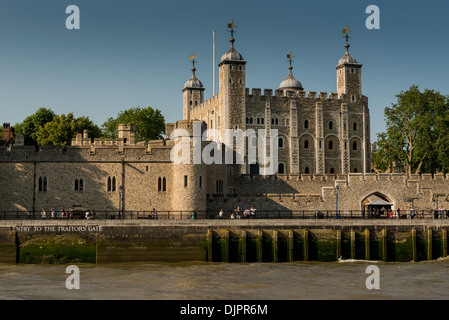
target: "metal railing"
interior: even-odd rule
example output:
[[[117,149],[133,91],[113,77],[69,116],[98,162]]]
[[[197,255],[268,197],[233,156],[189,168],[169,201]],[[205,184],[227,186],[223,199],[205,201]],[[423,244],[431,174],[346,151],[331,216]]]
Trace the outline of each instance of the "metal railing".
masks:
[[[320,210],[257,210],[254,216],[250,215],[246,217],[243,213],[231,215],[234,212],[224,212],[222,219],[385,219],[449,219],[449,210],[429,210],[405,210],[398,212],[394,212],[372,213],[360,210]],[[195,216],[191,211],[157,211],[153,214],[151,210],[149,211],[126,211],[122,212],[114,211],[92,211],[89,220],[147,220],[151,219],[166,220],[212,219],[220,219],[217,211],[197,211]],[[40,212],[20,211],[0,211],[0,220],[86,220],[85,213],[77,212],[71,215],[68,213],[61,215],[57,211],[52,218],[51,213],[47,212],[44,218]]]

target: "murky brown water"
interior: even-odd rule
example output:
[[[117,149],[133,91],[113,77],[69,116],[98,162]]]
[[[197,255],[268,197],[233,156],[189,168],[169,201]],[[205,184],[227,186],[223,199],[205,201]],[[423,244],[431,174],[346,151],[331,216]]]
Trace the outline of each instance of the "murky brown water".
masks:
[[[228,264],[224,263],[189,263],[167,264],[139,263],[112,264],[104,265],[78,264],[80,271],[80,290],[70,290],[66,289],[66,280],[69,275],[65,273],[67,265],[0,265],[0,299],[52,299],[103,299],[138,300],[142,299],[175,300],[193,299],[200,300],[251,300],[351,299],[449,299],[449,259],[441,259],[436,261],[413,263],[388,263],[368,261],[344,261],[328,263],[317,262]],[[370,265],[379,266],[380,276],[380,289],[367,290],[365,283],[367,277],[366,268]]]

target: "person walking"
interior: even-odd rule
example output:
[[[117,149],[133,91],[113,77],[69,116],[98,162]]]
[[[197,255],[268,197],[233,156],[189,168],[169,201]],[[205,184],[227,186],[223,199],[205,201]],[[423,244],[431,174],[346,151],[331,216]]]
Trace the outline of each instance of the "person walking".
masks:
[[[41,217],[42,219],[46,219],[46,213],[44,209],[42,207],[41,213]]]
[[[218,214],[218,218],[221,219],[223,219],[224,212],[222,207]]]

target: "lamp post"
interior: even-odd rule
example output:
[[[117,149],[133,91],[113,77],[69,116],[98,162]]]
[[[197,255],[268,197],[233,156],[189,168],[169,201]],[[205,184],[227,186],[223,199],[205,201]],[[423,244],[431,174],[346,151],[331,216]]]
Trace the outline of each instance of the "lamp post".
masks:
[[[121,207],[122,191],[122,186],[120,186],[122,185],[118,186],[119,196],[119,207],[118,218],[120,221],[121,217]]]
[[[336,219],[338,219],[338,193],[339,187],[338,185],[336,186],[335,187],[336,203]]]

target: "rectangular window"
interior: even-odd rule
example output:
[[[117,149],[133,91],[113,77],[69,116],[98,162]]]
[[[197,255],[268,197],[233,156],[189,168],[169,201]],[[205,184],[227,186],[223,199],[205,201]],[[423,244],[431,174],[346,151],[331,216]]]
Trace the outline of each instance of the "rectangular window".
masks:
[[[200,176],[199,179],[199,186],[201,189],[202,185],[202,176]]]
[[[186,174],[184,177],[184,187],[187,187],[188,185],[188,177]]]

